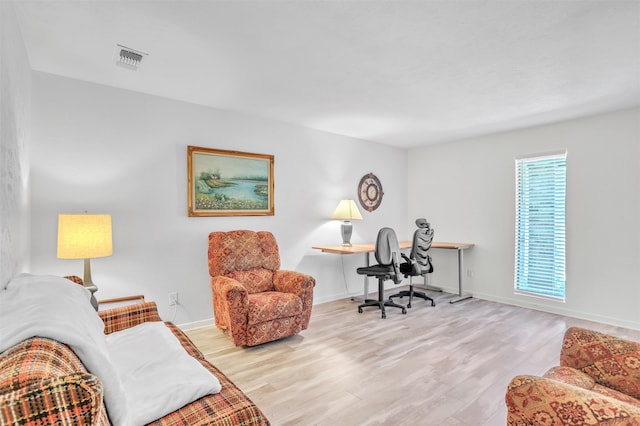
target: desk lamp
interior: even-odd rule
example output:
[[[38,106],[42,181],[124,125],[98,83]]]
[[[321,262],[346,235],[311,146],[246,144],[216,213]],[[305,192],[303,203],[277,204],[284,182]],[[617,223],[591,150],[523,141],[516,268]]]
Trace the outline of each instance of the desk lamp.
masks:
[[[112,232],[111,215],[105,214],[59,214],[58,226],[57,257],[63,259],[84,259],[84,285],[91,293],[91,304],[97,310],[98,304],[94,294],[97,290],[97,286],[92,282],[90,263],[91,258],[112,256]]]
[[[331,218],[333,219],[342,220],[341,230],[343,242],[342,246],[351,246],[350,240],[353,227],[350,220],[361,220],[363,219],[354,200],[341,200],[334,212]]]

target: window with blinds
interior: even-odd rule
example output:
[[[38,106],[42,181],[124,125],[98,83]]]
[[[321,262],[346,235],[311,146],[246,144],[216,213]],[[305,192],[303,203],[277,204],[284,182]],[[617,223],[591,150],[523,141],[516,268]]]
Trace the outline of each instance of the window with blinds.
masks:
[[[516,159],[516,193],[515,290],[517,292],[549,297],[565,301],[565,256],[566,252],[565,233],[566,169],[566,152]]]

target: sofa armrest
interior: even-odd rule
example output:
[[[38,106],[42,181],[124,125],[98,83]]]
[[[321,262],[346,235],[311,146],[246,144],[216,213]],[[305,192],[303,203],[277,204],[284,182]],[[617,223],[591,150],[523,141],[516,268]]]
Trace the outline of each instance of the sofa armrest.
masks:
[[[276,290],[282,292],[293,293],[299,296],[302,302],[303,307],[302,324],[302,329],[306,329],[308,327],[313,301],[313,290],[315,286],[315,280],[312,276],[295,271],[281,270],[277,270],[274,274],[274,286]]]
[[[543,377],[522,375],[514,378],[509,384],[505,398],[508,411],[507,424],[511,426],[538,425],[588,425],[595,424],[618,425],[640,424],[640,406],[628,403],[585,389]]]
[[[129,305],[98,312],[105,325],[104,332],[106,334],[126,329],[146,322],[155,321],[161,321],[155,302],[146,302],[144,303]]]
[[[102,384],[96,376],[86,373],[76,373],[69,375],[36,380],[25,386],[6,393],[0,391],[0,424],[28,424],[32,425],[53,424],[60,424],[61,421],[72,424],[109,425],[103,402],[103,389]]]
[[[248,293],[247,289],[238,281],[228,277],[222,276],[216,276],[211,278],[210,283],[213,299],[214,315],[216,326],[228,333],[236,346],[242,345],[246,344],[247,319],[249,306]]]
[[[571,327],[566,331],[560,357],[561,365],[576,369],[590,376],[600,385],[611,388],[640,400],[640,343],[630,341],[598,332],[576,327]]]

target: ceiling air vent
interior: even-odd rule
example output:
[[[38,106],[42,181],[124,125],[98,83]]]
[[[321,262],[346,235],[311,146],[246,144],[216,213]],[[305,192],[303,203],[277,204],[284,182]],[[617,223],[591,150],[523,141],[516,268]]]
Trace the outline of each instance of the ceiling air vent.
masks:
[[[115,61],[116,65],[132,70],[137,70],[140,66],[143,58],[149,54],[118,44],[115,49],[114,53]]]

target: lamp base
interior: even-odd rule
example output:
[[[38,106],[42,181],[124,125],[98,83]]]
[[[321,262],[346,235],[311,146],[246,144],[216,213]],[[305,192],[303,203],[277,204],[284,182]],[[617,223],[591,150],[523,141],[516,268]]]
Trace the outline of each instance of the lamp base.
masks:
[[[95,293],[98,289],[96,285],[93,282],[91,276],[90,259],[84,259],[84,274],[83,283],[84,287],[88,289],[91,293],[90,303],[97,312],[98,310],[98,303],[95,297]]]
[[[350,238],[351,238],[353,227],[352,223],[349,221],[344,221],[341,226],[341,231],[343,243],[341,244],[344,246],[351,246]]]

